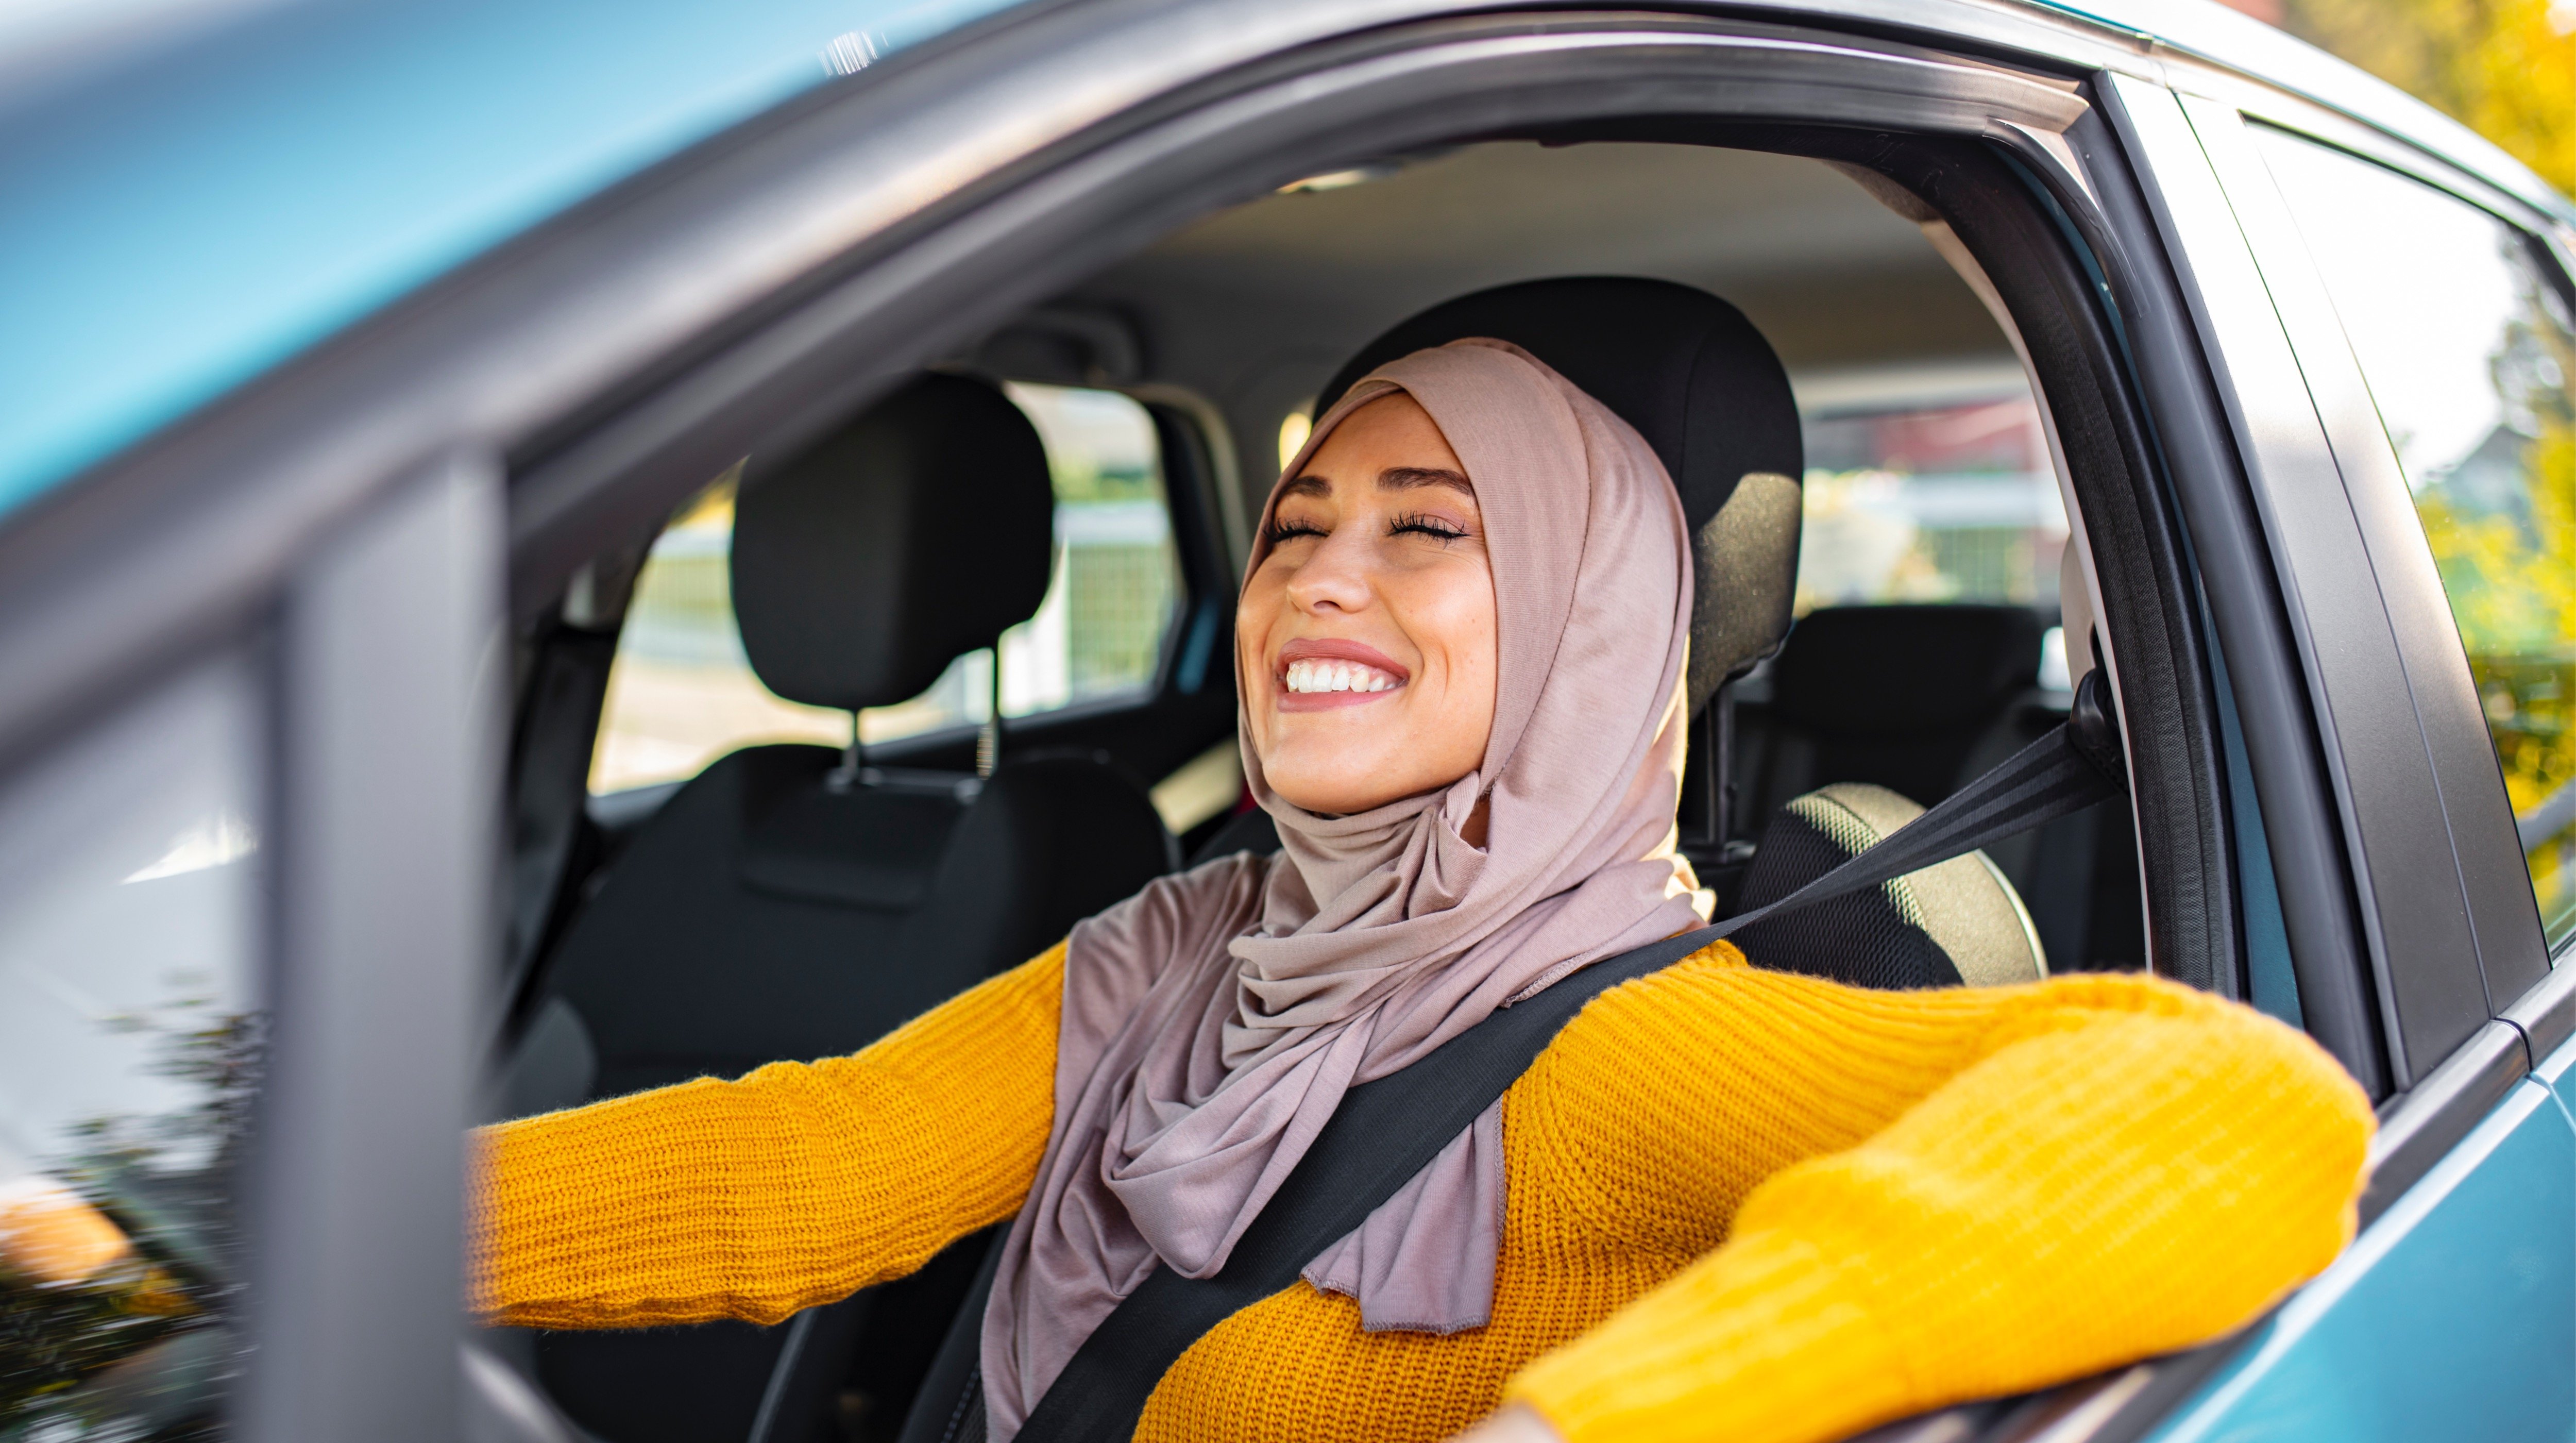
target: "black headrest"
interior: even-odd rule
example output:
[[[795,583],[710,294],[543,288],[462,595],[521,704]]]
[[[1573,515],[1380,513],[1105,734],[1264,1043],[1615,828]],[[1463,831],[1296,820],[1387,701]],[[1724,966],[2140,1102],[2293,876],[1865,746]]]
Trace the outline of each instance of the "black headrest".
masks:
[[[924,691],[959,654],[994,644],[1002,631],[1035,613],[1047,588],[1052,547],[1053,496],[1045,450],[1030,421],[993,385],[953,376],[929,375],[909,383],[806,452],[773,468],[753,467],[738,496],[731,555],[732,600],[749,662],[769,689],[792,701],[851,710],[903,701]]]
[[[1789,626],[1795,581],[1803,452],[1798,414],[1784,369],[1768,342],[1737,308],[1701,290],[1654,279],[1599,277],[1533,281],[1479,292],[1435,306],[1378,337],[1347,363],[1320,395],[1327,406],[1369,370],[1411,352],[1469,336],[1491,336],[1523,347],[1629,422],[1655,450],[1676,484],[1693,537],[1698,581],[1692,632],[1690,706],[1695,713],[1719,683],[1776,649]],[[1774,479],[1743,485],[1752,474]]]
[[[1989,723],[2014,695],[2036,684],[2041,638],[2037,617],[2028,607],[1975,605],[1892,605],[1821,608],[1799,621],[1772,670],[1773,711],[1793,724],[1843,735],[1915,734]]]

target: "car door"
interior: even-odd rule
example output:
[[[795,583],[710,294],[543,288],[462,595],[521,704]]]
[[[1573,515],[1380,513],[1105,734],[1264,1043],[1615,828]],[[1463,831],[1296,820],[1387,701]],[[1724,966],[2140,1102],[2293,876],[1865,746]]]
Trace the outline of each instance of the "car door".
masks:
[[[0,708],[0,1437],[60,1438],[446,1439],[456,1416],[459,1129],[484,957],[501,515],[497,468],[468,458],[407,470],[301,527],[278,524],[279,488],[88,486],[22,516],[0,540],[0,642],[13,681]],[[265,520],[273,549],[257,559],[192,542]]]
[[[2539,913],[2563,909],[2548,799],[2558,776],[2549,721],[2566,634],[2556,614],[2515,601],[2565,574],[2547,539],[2555,436],[2565,413],[2566,279],[2536,239],[2494,212],[2333,142],[2357,143],[2426,170],[2432,161],[2239,83],[2228,101],[2121,80],[2115,112],[2154,186],[2157,219],[2222,388],[2324,761],[2357,924],[2343,964],[2371,1002],[2364,1023],[2384,1068],[2382,1126],[2358,1241],[2343,1258],[2242,1340],[2158,1437],[2566,1437],[2576,1422],[2576,1138],[2563,1102],[2566,979],[2554,976]],[[2524,777],[2520,819],[2507,799],[2506,774]]]
[[[1375,116],[1369,143],[1433,142],[1465,123],[1536,127],[1688,114],[1725,125],[1816,125],[1821,147],[1861,125],[1956,144],[1994,140],[1963,188],[2010,194],[2019,231],[1989,216],[1995,282],[2029,325],[2034,348],[2054,348],[2052,405],[2090,385],[2118,397],[2117,353],[2034,191],[2088,238],[2140,204],[2065,84],[1862,41],[1726,31],[1695,18],[1448,19],[1401,36],[1365,28],[1434,8],[1197,5],[1189,27],[1136,6],[1039,13],[935,62],[888,67],[762,123],[328,343],[287,380],[229,402],[210,424],[157,439],[83,484],[84,505],[150,516],[170,496],[205,500],[261,539],[256,565],[205,542],[244,531],[198,526],[183,566],[150,565],[168,533],[132,522],[114,564],[68,548],[74,520],[0,534],[0,657],[60,656],[59,676],[9,670],[0,715],[12,775],[36,776],[82,727],[190,650],[237,640],[263,669],[251,755],[285,758],[275,780],[245,783],[281,863],[262,913],[278,1002],[274,1115],[300,1140],[264,1163],[262,1236],[295,1241],[250,1295],[263,1358],[250,1395],[259,1437],[439,1437],[451,1418],[466,981],[492,950],[478,935],[505,536],[509,593],[542,606],[603,540],[664,513],[758,441],[792,431],[1007,316],[1153,228],[1310,171]],[[2445,780],[2410,708],[2363,705],[2374,692],[2404,701],[2407,674],[2395,629],[2318,638],[2343,613],[2319,587],[2372,555],[2292,571],[2306,630],[2263,614],[2249,558],[2272,533],[2192,529],[2225,669],[2204,667],[2136,427],[2079,426],[2085,486],[2132,480],[2126,520],[2095,510],[2097,553],[2133,567],[2107,637],[2151,757],[2161,825],[2146,848],[2159,959],[2219,990],[2262,1000],[2260,964],[2295,980],[2296,1015],[2380,1095],[2402,1098],[2390,1115],[2386,1176],[2568,1144],[2490,987],[2523,978],[2503,939],[2473,928]],[[2122,138],[2148,160],[2150,207],[2172,202],[2193,167],[2218,210],[2168,228],[2174,251],[2233,260],[2253,308],[2207,304],[2185,320],[2210,337],[2240,411],[2259,352],[2299,372],[2189,122],[2170,95],[2148,86]],[[2180,321],[2139,298],[2116,246],[2092,258],[2113,268],[2153,418],[2168,449],[2222,412],[2188,390]],[[1959,26],[1979,51],[2044,54],[2054,71],[2089,73],[2124,49],[2074,27],[1974,6],[1921,11],[1921,24]],[[2322,460],[2339,487],[2314,409],[2236,422],[2260,484]],[[2219,805],[2194,809],[2235,775],[2203,732],[2241,731],[2248,784],[2232,813],[2235,845],[2270,863],[2240,921]],[[2176,469],[2187,522],[2226,501],[2227,465]],[[145,602],[161,621],[145,641],[126,620]],[[2511,1193],[2527,1209],[2568,1208],[2541,1189]],[[463,444],[465,460],[421,470],[419,457]],[[2506,1361],[2468,1379],[2509,1383],[2526,1371]],[[1201,87],[1155,115],[1122,110]],[[2458,1313],[2428,1310],[2426,1328],[2459,1330]]]

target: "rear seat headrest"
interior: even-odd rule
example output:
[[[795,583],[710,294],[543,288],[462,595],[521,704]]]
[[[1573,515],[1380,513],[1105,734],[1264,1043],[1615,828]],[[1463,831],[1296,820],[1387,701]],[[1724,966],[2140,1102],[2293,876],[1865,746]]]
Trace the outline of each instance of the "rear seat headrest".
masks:
[[[930,374],[908,384],[805,452],[772,468],[753,463],[738,496],[730,565],[734,608],[748,660],[765,685],[790,701],[850,710],[895,703],[922,693],[958,655],[994,644],[1002,631],[1035,613],[1049,584],[1054,504],[1046,454],[1035,428],[1013,403],[989,383]]]
[[[2042,635],[2034,612],[2023,606],[1946,604],[1854,606],[1819,609],[1799,621],[1772,670],[1773,713],[1800,726],[1842,735],[1913,734],[1988,723],[2011,697],[2036,685]]]
[[[1469,336],[1487,336],[1519,344],[1628,421],[1654,449],[1675,482],[1693,539],[1696,576],[1688,703],[1695,714],[1720,683],[1776,649],[1789,628],[1796,572],[1803,452],[1798,413],[1783,367],[1766,339],[1737,309],[1707,292],[1669,282],[1635,278],[1593,277],[1533,281],[1482,291],[1438,305],[1387,331],[1353,357],[1322,392],[1318,404],[1327,406],[1372,368],[1413,351]]]

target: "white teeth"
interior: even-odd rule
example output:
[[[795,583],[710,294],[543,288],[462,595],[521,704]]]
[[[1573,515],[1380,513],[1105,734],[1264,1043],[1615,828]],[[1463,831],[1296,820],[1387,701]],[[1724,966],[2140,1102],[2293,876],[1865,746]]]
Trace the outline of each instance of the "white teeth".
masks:
[[[1390,689],[1398,683],[1391,674],[1358,662],[1319,660],[1299,660],[1286,667],[1283,679],[1285,688],[1290,693],[1305,694],[1344,691],[1375,693]]]

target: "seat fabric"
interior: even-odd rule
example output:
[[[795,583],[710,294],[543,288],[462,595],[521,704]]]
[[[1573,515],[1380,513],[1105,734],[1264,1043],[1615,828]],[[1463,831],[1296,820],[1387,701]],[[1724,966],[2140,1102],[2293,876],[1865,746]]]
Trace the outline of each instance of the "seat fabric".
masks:
[[[1031,957],[1172,865],[1173,842],[1140,789],[1095,755],[1010,755],[990,778],[879,767],[850,772],[830,748],[776,744],[734,751],[682,787],[639,831],[570,926],[546,969],[548,1035],[586,1039],[595,1058],[588,1094],[596,1098],[706,1075],[735,1075],[770,1061],[848,1054],[974,983]],[[1054,506],[1044,450],[1028,420],[991,385],[936,375],[915,382],[786,465],[752,469],[738,498],[732,567],[737,619],[752,666],[773,692],[810,704],[855,709],[905,700],[925,689],[958,654],[985,646],[1036,610],[1047,588]],[[568,1414],[610,1443],[685,1443],[746,1437],[765,1393],[782,1394],[775,1443],[819,1429],[845,1380],[841,1366],[771,1377],[785,1330],[716,1324],[647,1334],[548,1334],[536,1344],[538,1375]],[[860,1361],[906,1354],[905,1340],[939,1335],[970,1278],[972,1260],[855,1299],[807,1331]],[[894,1410],[906,1404],[913,1378],[866,1376],[864,1385]]]

